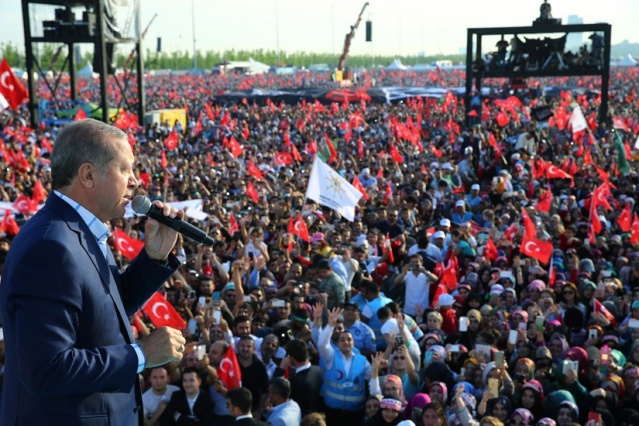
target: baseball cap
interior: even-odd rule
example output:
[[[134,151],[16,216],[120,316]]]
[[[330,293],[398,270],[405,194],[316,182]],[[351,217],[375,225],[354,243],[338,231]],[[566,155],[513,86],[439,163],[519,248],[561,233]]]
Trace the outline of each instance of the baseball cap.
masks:
[[[456,200],[455,207],[463,207],[465,206],[465,202],[462,200],[458,200],[457,202]]]
[[[442,231],[438,231],[432,236],[436,239],[441,238],[445,239],[446,236],[444,232]]]
[[[479,191],[480,189],[480,188],[479,184],[474,184],[471,186],[471,190],[475,190]]]
[[[447,170],[451,170],[452,172],[453,168],[451,164],[447,162],[442,165],[442,169]]]
[[[451,221],[449,219],[445,218],[440,220],[439,225],[443,227],[450,227],[451,225]]]
[[[364,168],[362,171],[362,173],[363,175],[370,174],[370,169],[368,168]]]
[[[452,306],[454,302],[454,297],[449,294],[441,294],[439,297],[439,305],[442,306]]]

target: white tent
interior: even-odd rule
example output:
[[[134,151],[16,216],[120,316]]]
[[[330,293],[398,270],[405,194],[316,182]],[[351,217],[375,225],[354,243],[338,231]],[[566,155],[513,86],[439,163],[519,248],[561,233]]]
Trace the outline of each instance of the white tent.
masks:
[[[81,70],[77,71],[76,75],[78,78],[89,79],[100,77],[98,73],[93,72],[93,68],[91,63],[88,60],[85,65]]]
[[[619,65],[617,66],[636,66],[637,64],[637,60],[636,60],[629,54],[617,64]]]
[[[395,58],[392,63],[388,66],[385,68],[388,70],[407,70],[408,68],[404,65],[401,63],[400,59],[396,58]]]

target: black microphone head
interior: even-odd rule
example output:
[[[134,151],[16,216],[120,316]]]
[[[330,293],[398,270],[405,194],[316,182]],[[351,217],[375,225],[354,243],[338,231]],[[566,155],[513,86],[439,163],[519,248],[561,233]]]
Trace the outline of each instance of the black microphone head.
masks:
[[[133,198],[132,204],[132,208],[135,213],[143,215],[147,214],[151,207],[151,203],[150,199],[142,195],[139,195]]]

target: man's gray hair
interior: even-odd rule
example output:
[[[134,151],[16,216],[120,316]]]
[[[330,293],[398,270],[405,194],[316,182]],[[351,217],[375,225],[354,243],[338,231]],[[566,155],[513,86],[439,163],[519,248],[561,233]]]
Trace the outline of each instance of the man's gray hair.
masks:
[[[290,383],[286,378],[282,377],[278,377],[271,380],[270,385],[272,392],[280,396],[286,400],[290,399],[291,391],[291,387]]]
[[[110,162],[117,156],[113,145],[108,142],[113,139],[127,139],[126,134],[118,128],[94,119],[84,119],[67,124],[60,131],[56,140],[51,158],[52,189],[59,189],[70,185],[77,174],[81,164],[88,163],[94,164],[101,173],[106,173]]]

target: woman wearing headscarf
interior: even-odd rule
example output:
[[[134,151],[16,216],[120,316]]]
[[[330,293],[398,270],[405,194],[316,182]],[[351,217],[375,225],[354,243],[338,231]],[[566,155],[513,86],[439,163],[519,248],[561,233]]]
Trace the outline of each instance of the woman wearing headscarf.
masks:
[[[455,380],[456,376],[444,362],[439,362],[434,362],[428,365],[424,370],[422,378],[422,392],[430,394],[431,385],[436,382],[444,385],[446,394],[443,400],[439,402],[446,406],[448,397],[447,390],[452,388],[455,384]],[[434,399],[432,395],[430,399]]]
[[[397,399],[389,397],[385,397],[380,402],[380,407],[377,413],[365,422],[363,426],[393,426],[399,424],[403,419],[401,414],[402,406],[402,402]]]
[[[559,365],[565,358],[566,354],[570,348],[570,346],[565,336],[559,333],[554,333],[548,341],[547,345],[552,357],[553,365],[556,369]]]
[[[539,419],[543,417],[544,413],[543,401],[544,397],[543,388],[540,382],[534,379],[525,383],[522,388],[520,402],[516,404],[517,408],[524,408],[530,411],[533,415],[535,419]]]
[[[430,395],[423,393],[416,393],[409,401],[404,411],[404,418],[408,420],[412,420],[417,426],[421,424],[422,411],[425,405],[429,404],[431,401]]]
[[[534,426],[534,417],[532,413],[528,410],[524,408],[518,408],[510,415],[509,422],[510,426]]]
[[[482,407],[481,402],[478,408],[478,415],[481,416],[485,415],[492,416],[498,418],[501,422],[507,423],[510,416],[512,412],[512,404],[509,398],[503,395],[501,395],[487,401],[484,412],[481,411]]]
[[[422,414],[422,426],[447,426],[447,419],[445,413],[444,407],[439,403],[434,401],[424,406]]]
[[[561,404],[568,402],[572,404],[570,407],[576,409],[576,415],[572,421],[578,421],[578,410],[575,401],[574,397],[567,391],[563,390],[559,390],[548,394],[544,401],[544,411],[547,417],[558,419],[557,420],[559,424],[559,420],[558,416]]]
[[[577,406],[574,402],[568,400],[564,400],[558,404],[556,417],[558,426],[570,426],[575,423],[579,423],[579,410]]]

